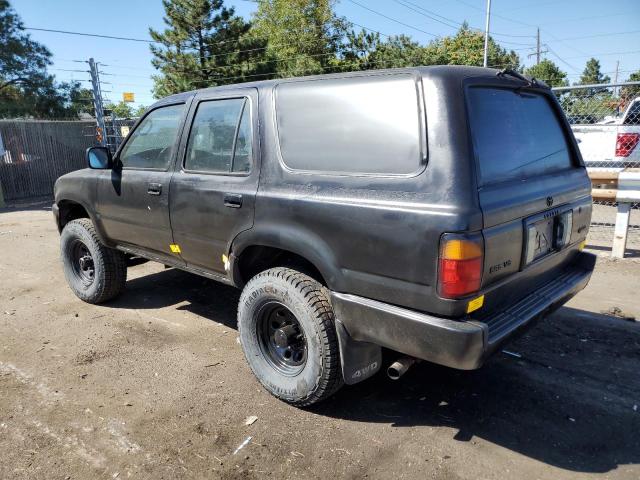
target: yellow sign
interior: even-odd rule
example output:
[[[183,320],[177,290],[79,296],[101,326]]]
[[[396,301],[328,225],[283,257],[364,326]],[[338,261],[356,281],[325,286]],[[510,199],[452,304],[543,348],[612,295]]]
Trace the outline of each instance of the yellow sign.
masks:
[[[180,246],[176,244],[170,244],[170,249],[172,253],[180,254],[181,252]]]
[[[134,93],[132,92],[123,92],[123,101],[129,103],[135,102],[134,95]]]

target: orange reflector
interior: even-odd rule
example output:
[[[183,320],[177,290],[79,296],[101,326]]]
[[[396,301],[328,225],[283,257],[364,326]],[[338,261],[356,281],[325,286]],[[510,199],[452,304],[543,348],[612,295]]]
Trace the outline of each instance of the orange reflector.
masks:
[[[441,258],[449,260],[465,260],[477,258],[483,256],[482,247],[476,242],[463,239],[449,239],[451,240],[446,240],[442,247],[442,251]]]

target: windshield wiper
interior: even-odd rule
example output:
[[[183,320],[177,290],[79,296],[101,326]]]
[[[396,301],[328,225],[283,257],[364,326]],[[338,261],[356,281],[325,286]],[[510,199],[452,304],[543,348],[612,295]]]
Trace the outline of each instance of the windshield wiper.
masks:
[[[547,85],[541,83],[534,78],[529,78],[512,69],[508,68],[503,68],[505,69],[500,70],[496,75],[500,77],[508,75],[523,81],[526,82],[526,86],[531,87],[542,87]]]

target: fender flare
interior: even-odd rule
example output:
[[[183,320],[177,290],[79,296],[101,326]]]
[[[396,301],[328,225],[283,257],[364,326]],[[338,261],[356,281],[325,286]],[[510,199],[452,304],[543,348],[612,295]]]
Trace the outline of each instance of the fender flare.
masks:
[[[316,267],[322,276],[330,290],[339,290],[344,283],[343,276],[335,257],[332,251],[325,241],[317,235],[307,230],[292,226],[274,223],[255,226],[238,234],[233,240],[229,249],[232,266],[230,270],[234,284],[241,285],[237,270],[233,267],[237,264],[237,260],[247,248],[254,246],[264,246],[289,251],[304,258]]]
[[[86,211],[96,230],[96,232],[101,242],[105,245],[110,247],[114,246],[113,243],[108,241],[102,229],[101,223],[97,221],[97,216],[95,212],[87,206],[87,205],[84,201],[69,197],[70,196],[66,196],[55,200],[55,204],[61,211],[61,204],[68,203],[73,203],[79,205]],[[56,221],[59,232],[63,231],[62,230],[60,216],[56,220]]]

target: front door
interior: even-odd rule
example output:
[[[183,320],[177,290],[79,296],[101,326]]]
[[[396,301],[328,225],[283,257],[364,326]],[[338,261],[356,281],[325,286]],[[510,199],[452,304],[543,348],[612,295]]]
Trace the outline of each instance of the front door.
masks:
[[[182,257],[189,267],[224,274],[225,270],[223,255],[227,254],[232,240],[241,231],[251,228],[253,224],[254,207],[259,175],[259,156],[257,123],[257,90],[251,88],[224,92],[224,96],[204,93],[195,98],[191,114],[187,122],[191,127],[181,159],[171,180],[170,210],[174,241],[180,247]]]
[[[185,103],[158,107],[148,113],[127,139],[125,144],[115,158],[116,169],[101,171],[97,184],[97,207],[98,219],[107,237],[121,246],[133,247],[164,256],[170,255],[170,247],[172,240],[169,212],[169,190],[173,161],[175,157],[179,135],[185,113]]]

